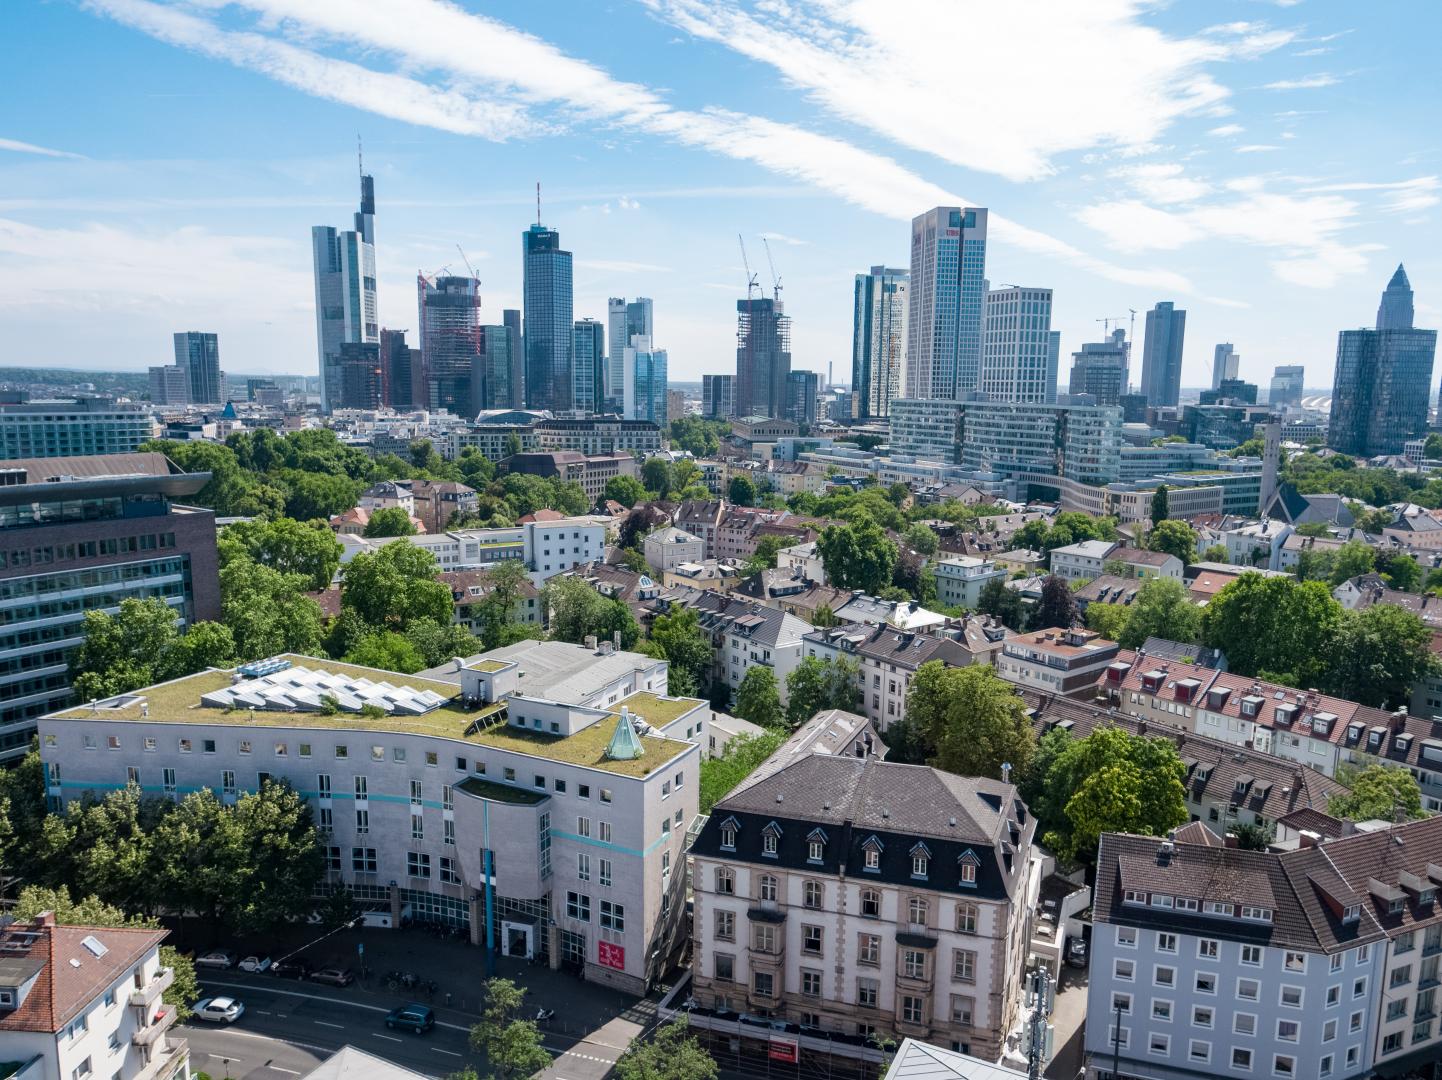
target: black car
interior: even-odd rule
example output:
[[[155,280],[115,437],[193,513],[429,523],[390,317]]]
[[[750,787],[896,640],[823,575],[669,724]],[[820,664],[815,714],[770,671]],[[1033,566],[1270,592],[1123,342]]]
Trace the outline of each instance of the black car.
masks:
[[[388,1029],[399,1029],[409,1030],[417,1034],[423,1034],[430,1031],[435,1026],[435,1013],[428,1006],[417,1003],[409,1003],[393,1010],[388,1014],[385,1022]]]
[[[271,974],[281,977],[304,979],[310,977],[313,971],[313,965],[307,960],[298,956],[274,962],[269,970]]]
[[[349,968],[328,967],[317,970],[310,975],[310,981],[318,983],[322,983],[339,987],[350,986],[355,980],[355,975]]]

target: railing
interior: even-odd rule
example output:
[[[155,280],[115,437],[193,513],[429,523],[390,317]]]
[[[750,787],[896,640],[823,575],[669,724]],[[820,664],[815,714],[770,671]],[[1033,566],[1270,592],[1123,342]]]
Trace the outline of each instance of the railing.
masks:
[[[136,1030],[132,1035],[131,1041],[135,1045],[141,1047],[148,1047],[157,1042],[174,1024],[176,1020],[177,1011],[175,1007],[166,1005],[158,1011],[154,1020],[149,1024]]]
[[[167,989],[173,984],[174,972],[172,968],[165,967],[158,970],[155,976],[145,986],[133,989],[130,994],[129,1002],[132,1006],[147,1007],[151,1004]]]

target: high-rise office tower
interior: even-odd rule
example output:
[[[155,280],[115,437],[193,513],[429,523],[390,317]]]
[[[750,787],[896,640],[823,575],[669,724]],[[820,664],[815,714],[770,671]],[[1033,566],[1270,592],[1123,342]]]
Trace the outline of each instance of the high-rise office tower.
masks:
[[[152,404],[159,406],[176,406],[189,404],[190,398],[189,371],[177,365],[153,366],[148,369],[149,396]]]
[[[1339,335],[1327,445],[1339,452],[1366,457],[1401,453],[1405,442],[1421,435],[1426,429],[1437,332],[1412,327],[1412,292],[1403,268],[1400,264],[1384,293],[1378,313],[1378,328],[1342,331]]]
[[[434,410],[444,409],[458,416],[475,416],[473,377],[482,354],[480,323],[481,296],[479,279],[445,274],[432,280],[418,274],[417,284],[421,350],[427,385],[427,407]]]
[[[725,420],[735,416],[735,376],[730,374],[703,374],[702,413],[703,418]]]
[[[1301,402],[1304,388],[1305,368],[1301,365],[1279,365],[1274,368],[1274,373],[1271,383],[1268,403],[1273,405],[1286,404],[1295,405]]]
[[[523,234],[523,289],[525,372],[527,404],[532,409],[565,411],[574,408],[573,303],[573,278],[572,253],[560,248],[559,233],[537,222]]]
[[[424,368],[421,351],[408,345],[405,330],[382,329],[380,333],[380,353],[383,378],[382,398],[385,405],[401,412],[424,404],[425,392]]]
[[[1151,407],[1174,406],[1178,404],[1181,378],[1186,311],[1175,309],[1173,302],[1160,302],[1146,314],[1141,391]]]
[[[852,379],[851,387],[857,396],[859,418],[886,417],[890,412],[890,402],[903,393],[907,343],[909,271],[873,265],[868,273],[855,275],[854,293]]]
[[[667,423],[668,410],[667,395],[668,359],[666,350],[653,348],[650,337],[643,335],[634,335],[624,351],[625,375],[623,390],[623,418],[650,421],[664,427]]]
[[[218,350],[218,334],[195,331],[177,332],[173,336],[175,365],[186,372],[190,402],[196,404],[218,404],[225,399]]]
[[[517,368],[514,350],[518,350],[517,336],[511,327],[503,325],[485,325],[480,328],[482,353],[472,384],[473,399],[476,414],[483,410],[513,408],[514,392],[512,381]]]
[[[524,408],[526,399],[525,388],[525,364],[524,341],[522,329],[522,312],[517,309],[503,309],[503,325],[507,328],[511,360],[510,401],[504,404],[517,409]]]
[[[1214,355],[1212,367],[1212,389],[1218,389],[1224,380],[1238,380],[1240,356],[1234,350],[1232,343],[1219,343],[1214,348]]]
[[[781,301],[764,297],[737,300],[738,325],[737,364],[734,407],[738,416],[784,417],[787,403],[787,377],[791,371],[790,334],[790,318],[785,315]]]
[[[344,342],[340,345],[337,369],[339,373],[340,393],[334,407],[350,409],[375,409],[383,404],[383,388],[384,376],[379,342]]]
[[[341,393],[340,344],[347,342],[379,343],[374,242],[375,201],[372,176],[362,174],[361,179],[361,199],[352,230],[341,231],[329,226],[316,226],[312,228],[321,403],[323,411],[328,412],[335,407]]]
[[[985,291],[985,257],[988,210],[981,208],[937,207],[912,220],[905,391],[907,398],[954,398],[978,388]]]
[[[993,400],[1032,403],[1055,403],[1057,374],[1052,349],[1051,327],[1052,289],[1009,286],[988,291],[985,300],[982,359],[978,387]]]
[[[604,324],[590,317],[573,323],[573,397],[575,409],[588,414],[598,414],[604,410],[605,391],[604,386],[607,364]]]
[[[1070,373],[1069,393],[1074,395],[1085,394],[1093,396],[1097,405],[1117,405],[1121,396],[1127,392],[1129,372],[1129,351],[1125,330],[1119,328],[1111,332],[1110,340],[1098,343],[1084,343],[1080,351],[1072,354],[1073,365]]]
[[[821,378],[819,373],[803,370],[793,370],[788,374],[787,389],[787,418],[800,425],[812,426],[817,422]]]
[[[629,302],[624,298],[613,297],[608,299],[607,331],[609,348],[607,356],[604,395],[610,407],[620,407],[623,398],[625,350],[634,336],[644,336],[654,339],[653,302],[650,298],[639,297]]]

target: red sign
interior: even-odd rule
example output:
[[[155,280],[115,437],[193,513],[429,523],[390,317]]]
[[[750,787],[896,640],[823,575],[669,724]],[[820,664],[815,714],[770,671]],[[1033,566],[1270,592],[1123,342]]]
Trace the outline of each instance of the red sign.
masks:
[[[799,1049],[798,1044],[795,1040],[780,1038],[774,1036],[769,1039],[768,1055],[769,1059],[789,1063],[798,1063],[799,1057]]]
[[[601,940],[598,944],[598,964],[618,970],[624,970],[625,964],[625,947]]]

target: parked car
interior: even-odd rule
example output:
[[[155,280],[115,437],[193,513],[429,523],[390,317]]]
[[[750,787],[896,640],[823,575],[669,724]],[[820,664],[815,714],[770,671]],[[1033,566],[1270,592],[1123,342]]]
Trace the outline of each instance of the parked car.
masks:
[[[1081,937],[1073,937],[1068,940],[1066,951],[1066,961],[1067,965],[1074,968],[1085,969],[1088,965],[1088,949],[1086,940]]]
[[[194,958],[194,966],[201,968],[228,969],[234,966],[236,962],[236,956],[233,952],[226,950],[213,950]]]
[[[244,1014],[244,1006],[239,1000],[228,997],[216,997],[199,1001],[193,1008],[193,1014],[196,1019],[217,1023],[232,1024]]]
[[[259,955],[249,955],[240,961],[237,966],[240,971],[252,973],[263,973],[271,967],[272,961],[269,956]]]
[[[313,966],[309,960],[299,957],[294,957],[274,962],[268,970],[273,976],[306,979],[312,974]]]
[[[348,968],[328,967],[317,970],[310,975],[310,981],[341,987],[348,986],[355,981],[355,974]]]
[[[393,1010],[387,1015],[386,1024],[387,1029],[405,1029],[420,1035],[429,1031],[435,1026],[435,1014],[430,1007],[417,1003],[408,1003]]]

